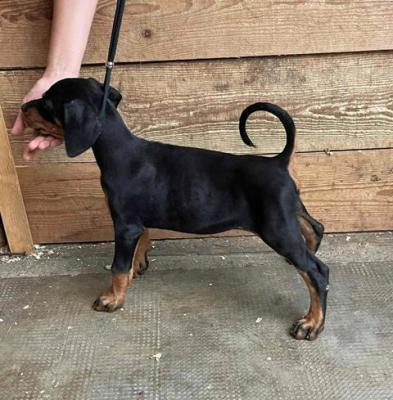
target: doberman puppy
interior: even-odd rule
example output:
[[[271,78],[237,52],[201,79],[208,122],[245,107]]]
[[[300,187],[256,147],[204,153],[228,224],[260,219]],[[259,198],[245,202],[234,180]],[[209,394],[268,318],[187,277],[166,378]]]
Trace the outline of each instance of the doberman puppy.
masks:
[[[142,266],[146,266],[145,253],[148,246],[147,228],[157,228],[197,234],[211,234],[233,229],[242,229],[255,233],[273,249],[295,266],[307,285],[310,295],[310,307],[307,315],[295,322],[291,330],[292,335],[298,339],[314,340],[324,327],[328,286],[328,268],[315,255],[323,235],[323,226],[309,215],[299,196],[299,192],[290,172],[290,161],[295,147],[295,125],[288,113],[276,105],[265,103],[257,103],[245,109],[240,118],[240,134],[246,145],[253,145],[246,132],[246,121],[250,114],[258,110],[268,111],[280,119],[286,131],[287,141],[284,150],[275,157],[266,157],[246,155],[241,156],[195,148],[176,146],[142,139],[132,134],[123,121],[117,110],[121,97],[118,91],[111,88],[104,119],[100,117],[100,108],[103,95],[102,85],[93,79],[72,78],[58,81],[41,98],[22,105],[22,109],[26,123],[40,133],[64,138],[67,155],[73,158],[92,147],[96,160],[101,171],[101,183],[106,195],[114,225],[115,237],[115,252],[112,267],[112,286],[95,301],[93,308],[98,311],[113,311],[124,305],[126,290],[133,276]]]

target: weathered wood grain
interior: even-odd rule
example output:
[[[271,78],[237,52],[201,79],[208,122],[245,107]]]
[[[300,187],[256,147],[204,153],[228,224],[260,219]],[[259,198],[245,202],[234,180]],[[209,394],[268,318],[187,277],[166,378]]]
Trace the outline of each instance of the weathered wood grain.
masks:
[[[333,152],[330,156],[323,153],[310,153],[297,155],[297,169],[302,182],[302,197],[310,212],[324,223],[328,232],[388,230],[393,228],[393,150],[370,150],[366,151],[355,151]],[[60,163],[54,164],[33,165],[29,167],[17,167],[34,240],[39,243],[55,242],[103,241],[112,239],[112,227],[98,179],[99,171],[94,163]]]
[[[18,178],[4,121],[2,111],[0,106],[0,216],[1,220],[0,227],[0,243],[2,238],[2,229],[3,225],[6,236],[8,245],[11,253],[28,254],[32,252],[33,248],[33,244],[31,234]]]
[[[392,49],[393,37],[393,8],[390,0],[336,0],[332,1],[318,0],[277,0],[271,1],[249,0],[153,0],[144,2],[127,1],[122,28],[117,59],[124,62],[135,61],[199,59],[268,55],[325,53]],[[2,0],[0,7],[0,23],[1,27],[0,46],[2,53],[0,68],[41,66],[45,65],[49,38],[51,13],[51,0],[27,0],[20,2]],[[115,0],[101,0],[98,6],[84,62],[89,63],[102,63],[106,56],[115,4]]]
[[[135,133],[142,137],[165,142],[206,148],[236,153],[272,153],[282,151],[285,139],[281,124],[268,114],[258,113],[252,116],[248,124],[249,133],[257,145],[256,149],[249,148],[241,142],[238,131],[238,117],[245,106],[256,101],[269,101],[283,106],[293,115],[298,129],[298,151],[311,151],[393,147],[393,52],[311,56],[195,62],[184,62],[120,66],[116,68],[113,77],[113,84],[121,90],[124,98],[121,107],[125,120]],[[0,72],[0,102],[4,107],[8,127],[12,125],[20,99],[38,76],[38,71]],[[93,161],[90,153],[75,159],[66,159],[63,147],[55,150],[41,153],[35,162],[76,162]],[[21,155],[24,144],[28,138],[12,137],[14,156],[18,165],[24,165]],[[102,68],[85,68],[83,76],[93,76],[102,79]]]
[[[322,153],[298,155],[297,171],[301,181],[302,197],[313,215],[322,221],[329,232],[393,230],[393,149],[381,150],[332,152],[330,156]]]

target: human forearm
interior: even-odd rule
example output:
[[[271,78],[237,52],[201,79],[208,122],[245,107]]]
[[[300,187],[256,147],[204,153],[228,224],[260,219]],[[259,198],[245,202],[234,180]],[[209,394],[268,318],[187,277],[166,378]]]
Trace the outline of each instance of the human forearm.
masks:
[[[53,15],[49,48],[47,66],[42,76],[25,96],[22,102],[25,102],[42,97],[43,93],[49,89],[54,83],[64,78],[78,77],[83,57],[86,47],[91,26],[98,0],[53,0]],[[29,142],[25,149],[24,156],[25,159],[30,159],[36,151],[57,145],[61,142],[57,138],[38,136]],[[22,134],[24,127],[20,110],[11,131],[14,134]]]
[[[64,77],[78,76],[83,57],[85,51],[92,22],[98,0],[54,0],[53,7],[53,16],[47,66],[43,78],[55,81]]]

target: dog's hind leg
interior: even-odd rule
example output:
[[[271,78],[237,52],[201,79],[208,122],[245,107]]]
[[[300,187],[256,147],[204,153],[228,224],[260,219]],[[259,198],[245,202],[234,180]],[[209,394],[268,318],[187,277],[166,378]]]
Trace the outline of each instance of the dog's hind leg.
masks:
[[[128,225],[119,227],[115,225],[115,253],[112,268],[112,283],[109,289],[108,289],[94,302],[93,307],[96,311],[101,311],[112,312],[124,305],[126,292],[133,277],[133,272],[130,273],[130,266],[132,271],[135,260],[137,246],[140,239],[143,234],[144,229],[136,225]]]
[[[309,214],[304,205],[299,198],[298,203],[297,218],[301,231],[306,243],[308,249],[314,253],[316,253],[319,247],[323,237],[324,231],[324,227],[321,223],[316,220]]]
[[[147,253],[150,247],[150,241],[149,232],[147,228],[139,238],[137,245],[130,272],[130,278],[129,276],[130,281],[138,275],[143,275],[149,267],[149,262]]]
[[[329,268],[324,264],[307,248],[303,239],[295,217],[291,218],[283,218],[278,215],[271,215],[270,221],[265,222],[258,233],[264,241],[278,253],[287,259],[295,266],[307,285],[310,296],[310,306],[307,314],[295,322],[291,330],[291,334],[297,339],[314,340],[323,329],[325,320],[327,301],[327,294],[329,282]]]
[[[310,223],[304,216],[300,215],[297,216],[297,217],[301,232],[302,235],[305,241],[307,247],[311,252],[316,253],[319,247],[322,237],[317,234]]]

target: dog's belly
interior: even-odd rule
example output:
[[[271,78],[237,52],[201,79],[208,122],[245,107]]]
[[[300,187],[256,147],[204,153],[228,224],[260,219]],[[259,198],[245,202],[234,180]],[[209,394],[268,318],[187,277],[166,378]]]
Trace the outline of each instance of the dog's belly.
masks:
[[[227,231],[233,229],[243,229],[248,230],[252,229],[248,226],[241,226],[246,224],[240,225],[240,221],[236,220],[229,220],[225,221],[214,221],[202,223],[198,221],[200,223],[194,224],[190,223],[193,221],[188,221],[184,223],[169,222],[161,224],[146,224],[148,228],[152,228],[170,230],[184,233],[197,234],[213,234]]]
[[[226,198],[211,200],[206,202],[182,203],[166,204],[154,215],[150,214],[148,209],[146,213],[142,212],[144,216],[143,221],[145,227],[172,230],[186,233],[203,234],[208,234],[217,233],[236,228],[250,230],[252,221],[249,208],[245,201],[236,201],[233,199]]]

